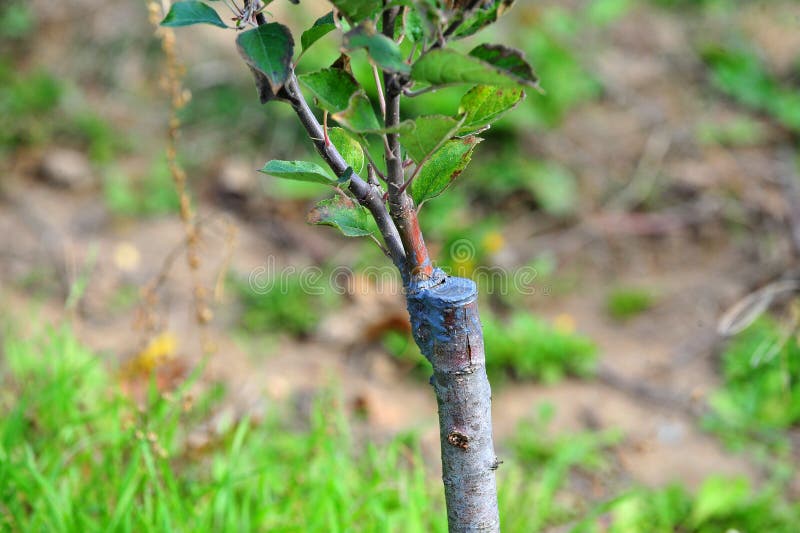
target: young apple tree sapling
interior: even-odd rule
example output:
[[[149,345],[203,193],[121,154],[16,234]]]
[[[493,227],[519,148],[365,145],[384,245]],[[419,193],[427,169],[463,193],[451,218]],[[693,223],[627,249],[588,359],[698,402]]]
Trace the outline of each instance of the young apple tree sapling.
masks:
[[[489,26],[511,7],[513,0],[330,0],[331,10],[300,35],[300,52],[288,27],[269,18],[264,0],[222,0],[233,13],[232,25],[226,24],[214,9],[200,1],[175,2],[161,24],[173,27],[204,23],[237,30],[236,47],[254,76],[261,103],[276,102],[291,106],[326,166],[306,161],[268,161],[261,171],[277,178],[319,183],[333,188],[333,197],[320,202],[308,215],[309,222],[337,227],[347,237],[374,237],[400,272],[415,341],[434,369],[431,381],[438,402],[443,478],[450,531],[500,531],[495,473],[500,462],[494,452],[491,418],[491,391],[485,368],[484,346],[477,305],[477,286],[469,279],[449,276],[432,263],[417,219],[421,206],[443,193],[467,166],[484,130],[525,98],[525,89],[538,89],[538,79],[519,51],[499,44],[479,44],[466,53],[452,44]],[[405,116],[402,101],[451,85],[469,86],[453,115]],[[334,31],[342,33],[341,55],[329,68],[301,73],[298,60],[317,41]],[[359,81],[350,67],[352,54],[364,50],[372,75]],[[371,100],[363,86],[373,83],[375,96]],[[370,149],[376,139],[382,150],[374,157]]]

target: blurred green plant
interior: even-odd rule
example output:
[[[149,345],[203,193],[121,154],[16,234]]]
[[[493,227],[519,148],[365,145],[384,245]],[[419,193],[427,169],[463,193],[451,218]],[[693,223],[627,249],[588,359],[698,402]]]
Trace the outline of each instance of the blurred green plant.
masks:
[[[504,523],[504,530],[527,531],[548,531],[555,526],[572,522],[581,517],[593,506],[591,498],[576,496],[580,492],[575,481],[578,477],[598,480],[610,474],[611,464],[608,456],[611,449],[620,442],[622,435],[619,431],[554,433],[550,427],[555,410],[551,404],[541,404],[538,409],[535,417],[521,422],[507,444],[512,453],[513,461],[508,475],[510,483],[518,477],[528,476],[536,478],[538,482],[528,489],[524,498],[527,504],[524,508],[530,512],[521,513],[510,510]]]
[[[729,12],[733,9],[736,9],[738,5],[749,0],[649,0],[654,4],[661,7],[678,10],[689,10],[697,8],[707,9],[722,10]]]
[[[578,196],[577,177],[563,165],[551,160],[539,160],[525,155],[521,147],[512,145],[512,147],[502,148],[481,162],[479,166],[469,170],[470,175],[476,175],[477,179],[465,181],[475,197],[495,202],[503,202],[511,198],[519,199],[521,194],[532,200],[539,209],[548,214],[561,217],[572,215],[577,209]],[[491,179],[480,179],[481,176],[491,176]]]
[[[695,136],[700,143],[706,145],[717,145],[727,147],[753,146],[762,143],[767,135],[764,126],[761,122],[745,115],[737,116],[731,120],[722,122],[704,122],[699,124],[695,131]]]
[[[706,479],[694,496],[685,488],[676,484],[660,489],[637,488],[625,492],[606,503],[598,506],[589,516],[572,529],[572,533],[662,533],[673,532],[702,533],[766,531],[778,533],[790,533],[796,530],[796,525],[800,517],[800,506],[787,500],[781,492],[769,487],[763,487],[756,491],[752,490],[748,479],[714,476]]]
[[[247,279],[231,277],[230,283],[242,307],[238,322],[246,331],[254,333],[277,333],[282,332],[301,337],[309,335],[316,327],[325,314],[334,309],[340,300],[325,283],[313,284],[313,291],[309,289],[309,284],[299,274],[285,276],[268,280],[262,280],[265,284],[265,290],[256,290]]]
[[[25,146],[39,146],[52,142],[62,142],[86,150],[93,161],[99,163],[108,163],[121,151],[126,148],[126,143],[109,123],[82,105],[66,104],[70,88],[66,83],[44,70],[22,71],[0,58],[0,150],[11,150]]]
[[[23,39],[30,32],[34,25],[34,16],[28,3],[18,0],[6,0],[0,7],[0,43],[5,44],[4,41],[14,42]]]
[[[0,530],[76,532],[93,531],[365,531],[444,532],[443,497],[434,479],[427,476],[416,437],[403,434],[379,445],[354,438],[339,397],[329,392],[316,397],[309,414],[299,415],[284,405],[259,420],[222,415],[225,389],[217,383],[191,403],[186,403],[192,379],[170,393],[160,393],[151,385],[142,406],[121,394],[116,377],[106,368],[104,359],[85,349],[67,327],[45,327],[27,337],[6,323],[3,332],[0,380]],[[709,478],[694,496],[678,485],[660,489],[633,488],[596,506],[572,481],[576,475],[609,476],[609,449],[620,441],[618,432],[553,434],[547,430],[554,409],[544,405],[534,420],[522,423],[509,442],[510,456],[499,472],[499,499],[504,532],[534,533],[559,527],[576,532],[650,533],[679,531],[705,533],[731,530],[791,533],[800,519],[800,508],[769,484],[755,493],[746,479]],[[189,436],[200,434],[202,445],[189,446]],[[201,432],[213,418],[212,431]]]
[[[785,330],[769,318],[760,318],[733,339],[723,353],[721,358],[722,386],[711,395],[709,402],[713,412],[705,420],[706,426],[719,434],[730,445],[741,448],[754,441],[774,446],[784,446],[786,438],[785,431],[800,422],[800,347],[797,330]]]
[[[139,180],[135,180],[129,175],[116,168],[109,168],[105,173],[103,181],[103,194],[106,205],[112,213],[121,216],[131,217],[164,215],[179,212],[180,203],[172,181],[172,177],[165,158],[161,157],[153,162],[148,172]]]
[[[606,309],[609,315],[615,320],[624,321],[635,317],[649,310],[655,303],[655,297],[651,291],[645,288],[625,287],[618,287],[611,290],[608,294],[606,300]]]
[[[702,50],[702,56],[708,67],[710,80],[715,87],[739,103],[756,111],[764,113],[786,128],[794,132],[800,131],[800,92],[794,87],[783,84],[771,74],[752,46],[743,44],[739,46],[729,46],[711,45]]]
[[[525,311],[515,311],[508,320],[502,320],[493,313],[484,311],[482,317],[488,369],[495,372],[509,372],[512,376],[522,379],[535,379],[547,383],[555,383],[567,376],[587,377],[592,374],[596,361],[597,348],[590,339],[563,328],[559,329]]]
[[[522,421],[508,445],[513,451],[519,462],[526,467],[535,470],[550,464],[566,464],[589,471],[608,471],[610,467],[607,455],[608,450],[621,441],[622,435],[619,431],[613,430],[601,432],[585,432],[561,434],[554,434],[550,427],[556,411],[552,404],[544,403],[539,406],[535,417]]]
[[[24,74],[20,73],[9,63],[0,61],[0,148],[14,148],[22,145],[39,144],[49,139],[52,134],[51,114],[58,108],[65,88],[57,79],[45,72],[39,71]]]

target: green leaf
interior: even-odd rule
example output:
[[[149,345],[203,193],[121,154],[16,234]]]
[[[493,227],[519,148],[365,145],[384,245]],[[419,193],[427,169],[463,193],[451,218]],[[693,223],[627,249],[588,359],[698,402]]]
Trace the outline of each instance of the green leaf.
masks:
[[[479,85],[472,88],[462,97],[459,108],[459,114],[464,116],[464,122],[458,134],[471,133],[490,125],[516,106],[526,97],[523,89],[519,88],[500,87],[484,85]]]
[[[382,5],[381,0],[331,0],[331,3],[352,23],[357,23],[376,14],[381,9]]]
[[[489,8],[484,8],[479,10],[464,22],[454,34],[454,38],[461,38],[469,36],[481,30],[485,27],[497,21],[499,17],[505,13],[513,4],[515,0],[494,0],[492,4]]]
[[[428,83],[435,86],[470,83],[509,87],[526,86],[538,89],[538,80],[519,52],[506,47],[481,45],[468,55],[449,49],[434,49],[421,56],[412,66],[411,75],[414,81]]]
[[[517,79],[519,83],[535,88],[538,87],[538,79],[534,73],[532,68],[524,58],[521,51],[506,46],[500,45],[481,44],[470,51],[469,55],[475,57],[492,65],[508,76]]]
[[[347,237],[357,237],[368,236],[374,233],[376,229],[375,222],[367,209],[359,205],[349,198],[339,196],[319,202],[308,214],[307,220],[310,224],[321,225],[327,225],[337,228]]]
[[[339,128],[328,128],[328,135],[331,142],[337,149],[347,164],[352,168],[355,173],[360,174],[363,172],[366,162],[366,158],[363,150],[359,142],[343,129]]]
[[[290,75],[294,41],[288,28],[278,23],[268,23],[239,34],[236,40],[239,53],[250,67],[265,76],[273,93],[277,94]]]
[[[380,130],[381,125],[375,114],[372,104],[363,91],[360,90],[351,96],[347,109],[331,115],[334,120],[347,129],[353,132],[358,133],[376,132]]]
[[[407,38],[416,43],[423,41],[425,34],[426,27],[418,9],[405,9],[403,17],[403,31]]]
[[[419,117],[408,123],[404,123],[401,132],[401,143],[413,161],[418,164],[427,156],[437,149],[447,140],[453,137],[459,130],[461,122],[451,117],[438,115]]]
[[[312,26],[301,35],[301,43],[302,51],[306,51],[310,46],[336,28],[333,16],[333,12],[329,12],[329,13],[317,19]]]
[[[469,162],[474,148],[481,139],[473,136],[451,140],[444,144],[424,165],[411,185],[411,196],[416,204],[420,205],[426,201],[439,195],[457,178]]]
[[[354,77],[343,70],[334,68],[329,68],[301,75],[299,79],[313,94],[321,108],[332,113],[343,111],[349,107],[351,99],[355,93],[360,91],[360,87]]]
[[[161,26],[170,27],[178,27],[204,23],[213,25],[223,28],[228,27],[221,19],[215,10],[202,2],[196,1],[182,1],[173,4],[165,18],[161,23]]]
[[[298,181],[328,184],[334,184],[338,181],[328,171],[315,163],[302,161],[289,161],[273,160],[268,162],[260,172],[276,177]]]
[[[392,40],[377,31],[372,23],[363,23],[346,34],[344,38],[344,47],[348,50],[354,50],[360,48],[365,48],[372,62],[385,71],[407,74],[410,72],[410,67],[405,61],[398,45]]]
[[[313,93],[319,107],[331,113],[331,117],[348,130],[359,133],[377,131],[381,127],[370,101],[353,76],[344,70],[335,68],[329,68],[299,76],[301,82]]]

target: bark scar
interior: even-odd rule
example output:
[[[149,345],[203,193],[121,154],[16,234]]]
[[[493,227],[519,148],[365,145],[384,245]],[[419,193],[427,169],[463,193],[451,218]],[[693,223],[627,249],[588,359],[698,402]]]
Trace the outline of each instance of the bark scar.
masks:
[[[447,438],[448,443],[453,446],[460,448],[463,450],[467,450],[469,443],[469,437],[461,432],[453,430],[455,431],[451,431]]]

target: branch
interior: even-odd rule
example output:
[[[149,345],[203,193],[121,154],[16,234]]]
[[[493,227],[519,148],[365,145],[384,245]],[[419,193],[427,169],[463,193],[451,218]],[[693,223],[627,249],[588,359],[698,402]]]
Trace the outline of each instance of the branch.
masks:
[[[385,154],[387,173],[388,200],[391,217],[396,226],[406,252],[406,272],[411,279],[428,279],[434,272],[420,228],[414,203],[403,188],[405,177],[399,134],[395,133],[387,133]],[[386,103],[385,112],[385,126],[388,131],[396,130],[400,122],[400,101],[403,90],[410,81],[401,75],[384,71],[384,86]],[[393,41],[397,16],[401,13],[399,8],[384,9],[382,33]]]
[[[373,216],[382,235],[392,260],[402,273],[406,260],[406,254],[399,234],[383,203],[383,192],[379,186],[369,184],[356,174],[352,172],[349,182],[349,189],[362,206],[367,208]],[[280,96],[288,101],[294,110],[315,146],[318,152],[338,177],[344,176],[349,166],[333,144],[326,144],[323,128],[309,107],[298,85],[296,76],[292,73],[281,91]]]
[[[389,256],[405,278],[405,270],[406,256],[402,241],[394,224],[383,202],[383,192],[379,185],[369,184],[352,171],[349,180],[349,189],[359,203],[370,211],[384,240]],[[338,177],[344,176],[349,167],[335,146],[328,141],[326,131],[320,124],[308,105],[300,88],[294,70],[277,96],[289,102],[312,140],[318,152]],[[267,23],[263,13],[258,13],[255,20],[259,26]],[[251,1],[245,0],[246,7]]]

